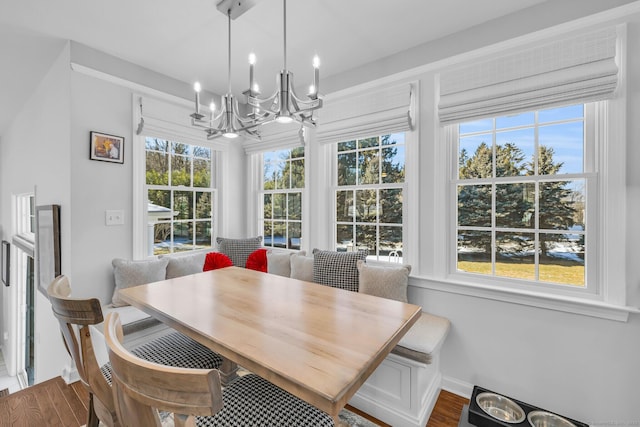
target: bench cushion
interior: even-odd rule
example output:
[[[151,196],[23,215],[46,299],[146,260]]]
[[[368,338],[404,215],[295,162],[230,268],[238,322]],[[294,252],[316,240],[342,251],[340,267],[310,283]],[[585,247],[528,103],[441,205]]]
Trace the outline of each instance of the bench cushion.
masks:
[[[196,369],[219,369],[222,365],[223,360],[221,356],[194,340],[178,332],[174,332],[169,334],[155,339],[139,346],[131,350],[133,354],[142,359],[167,366]],[[112,372],[110,362],[101,367],[101,371],[111,385],[112,379]]]
[[[420,317],[392,351],[392,353],[420,362],[427,364],[431,363],[432,357],[432,353],[440,347],[446,336],[450,328],[450,322],[448,319],[422,312]]]
[[[327,414],[271,383],[254,374],[247,374],[235,380],[223,390],[223,408],[212,417],[196,417],[197,425],[203,427],[252,426],[270,426],[274,427],[297,426],[334,427],[334,423],[332,418]]]

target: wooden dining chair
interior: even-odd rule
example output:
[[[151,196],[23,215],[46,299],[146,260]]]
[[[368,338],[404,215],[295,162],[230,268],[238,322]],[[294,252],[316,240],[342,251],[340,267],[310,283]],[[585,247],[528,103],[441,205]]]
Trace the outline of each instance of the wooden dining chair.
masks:
[[[95,298],[86,299],[72,298],[69,279],[61,274],[48,286],[48,293],[54,315],[59,321],[64,343],[75,364],[83,384],[89,393],[89,399],[87,427],[97,427],[100,420],[109,427],[121,425],[116,415],[116,408],[111,387],[112,375],[110,362],[100,367],[95,354],[90,332],[90,326],[103,322],[103,314],[99,300]],[[159,364],[187,368],[218,369],[224,364],[221,356],[179,332],[174,332],[148,342],[131,350],[136,356]]]
[[[301,426],[335,427],[333,419],[327,414],[254,374],[243,375],[222,388],[218,369],[189,369],[164,366],[138,358],[124,347],[122,329],[118,313],[109,313],[106,318],[105,335],[112,369],[114,398],[119,419],[124,427],[161,426],[158,410],[174,413],[175,427],[192,426],[217,427],[240,426],[268,426],[272,427]]]
[[[90,331],[90,325],[100,324],[103,320],[103,316],[99,300],[95,298],[87,299],[78,299],[68,298],[72,291],[67,276],[58,276],[47,289],[53,312],[59,322],[65,346],[73,360],[82,382],[89,394],[87,427],[97,427],[100,420],[109,427],[120,426],[117,420],[111,387],[101,370],[94,351]]]

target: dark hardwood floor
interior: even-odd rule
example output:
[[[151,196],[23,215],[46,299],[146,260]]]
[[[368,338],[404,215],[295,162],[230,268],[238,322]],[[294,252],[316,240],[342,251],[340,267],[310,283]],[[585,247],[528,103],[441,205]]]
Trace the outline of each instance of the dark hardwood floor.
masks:
[[[83,386],[78,382],[68,385],[63,381],[61,376],[4,397],[0,397],[0,426],[25,427],[36,427],[53,426],[76,427],[82,426],[86,423],[88,395]],[[461,397],[443,390],[440,394],[434,410],[426,427],[456,427],[464,404],[468,403],[467,399]],[[348,408],[384,427],[389,426],[352,408]]]

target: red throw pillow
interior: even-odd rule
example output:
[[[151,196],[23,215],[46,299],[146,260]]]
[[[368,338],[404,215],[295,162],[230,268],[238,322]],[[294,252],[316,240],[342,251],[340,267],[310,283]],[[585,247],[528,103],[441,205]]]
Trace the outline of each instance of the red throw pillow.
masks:
[[[231,266],[233,265],[231,259],[226,255],[222,253],[218,252],[211,252],[206,255],[203,267],[203,271],[208,271],[217,269]]]
[[[267,250],[265,249],[257,249],[248,256],[245,268],[249,269],[263,272],[267,272],[267,258],[266,254]]]

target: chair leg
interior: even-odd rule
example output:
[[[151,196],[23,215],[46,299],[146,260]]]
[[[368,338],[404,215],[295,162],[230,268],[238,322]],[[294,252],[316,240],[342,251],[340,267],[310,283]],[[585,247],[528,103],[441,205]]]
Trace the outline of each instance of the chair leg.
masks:
[[[88,410],[87,427],[98,427],[99,423],[99,419],[95,411],[93,397],[93,393],[89,393],[89,406]]]

